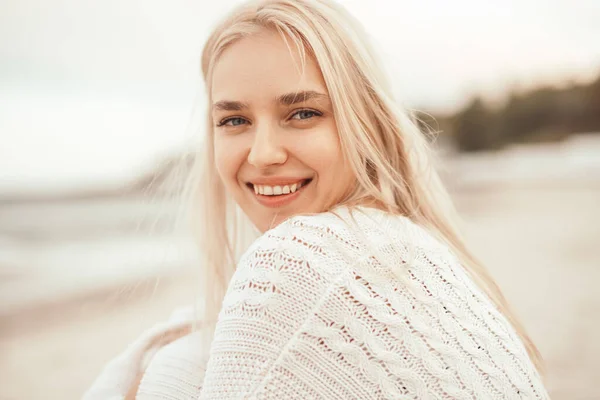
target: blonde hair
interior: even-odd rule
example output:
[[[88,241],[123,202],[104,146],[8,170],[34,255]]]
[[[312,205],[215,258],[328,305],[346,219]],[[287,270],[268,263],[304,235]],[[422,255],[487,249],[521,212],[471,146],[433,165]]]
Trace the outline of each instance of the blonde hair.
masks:
[[[254,34],[263,29],[273,29],[292,41],[303,57],[308,53],[319,65],[332,102],[342,150],[359,182],[344,204],[355,205],[370,202],[391,213],[404,215],[432,232],[449,246],[472,278],[515,328],[537,368],[541,371],[542,359],[536,347],[510,309],[499,288],[486,270],[468,251],[456,227],[457,214],[446,191],[433,167],[433,158],[426,139],[411,116],[396,104],[360,24],[338,4],[323,0],[264,0],[249,2],[238,7],[214,29],[205,46],[202,56],[202,70],[210,103],[211,84],[213,68],[225,48],[241,38]],[[216,170],[213,152],[213,120],[208,112],[208,132],[203,151],[188,181],[187,192],[194,204],[203,203],[192,218],[200,223],[199,230],[204,265],[203,292],[205,296],[201,320],[210,324],[215,323],[229,281],[234,272],[238,255],[250,244],[243,239],[253,237],[240,229],[249,224],[226,192]]]

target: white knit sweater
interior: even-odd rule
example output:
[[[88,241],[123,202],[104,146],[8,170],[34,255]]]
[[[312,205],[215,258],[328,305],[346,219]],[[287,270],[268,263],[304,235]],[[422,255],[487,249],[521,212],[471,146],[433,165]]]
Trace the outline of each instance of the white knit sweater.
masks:
[[[189,335],[159,350],[148,367],[138,393],[138,399],[531,399],[547,399],[548,395],[516,332],[471,280],[449,249],[408,219],[372,209],[360,208],[352,212],[343,207],[335,213],[294,217],[266,233],[251,246],[242,258],[228,288],[210,348]],[[93,387],[86,398],[95,399]],[[115,390],[113,399],[122,398]],[[115,372],[106,369],[105,376]]]

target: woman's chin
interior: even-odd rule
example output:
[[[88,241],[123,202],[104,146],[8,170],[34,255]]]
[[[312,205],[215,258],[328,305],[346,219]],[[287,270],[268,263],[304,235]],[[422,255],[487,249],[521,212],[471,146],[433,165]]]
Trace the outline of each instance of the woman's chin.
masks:
[[[259,224],[259,230],[263,233],[267,231],[276,227],[291,217],[298,214],[296,213],[271,212],[267,217],[263,219],[262,218]]]
[[[306,214],[309,212],[298,209],[296,210],[263,210],[253,215],[257,216],[254,218],[250,218],[254,224],[257,229],[262,233],[274,228],[284,222],[288,219],[293,217],[297,215]]]

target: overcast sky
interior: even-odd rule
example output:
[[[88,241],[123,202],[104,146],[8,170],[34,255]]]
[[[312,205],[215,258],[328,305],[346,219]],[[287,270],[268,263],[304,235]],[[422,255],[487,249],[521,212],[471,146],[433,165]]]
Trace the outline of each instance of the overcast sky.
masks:
[[[2,0],[0,11],[0,191],[34,191],[112,183],[132,178],[162,155],[179,148],[191,135],[186,130],[192,109],[202,106],[202,90],[199,74],[199,57],[202,45],[212,26],[237,0],[158,0]],[[386,69],[391,76],[398,99],[412,107],[444,111],[456,109],[474,94],[497,96],[512,87],[529,86],[569,79],[589,79],[600,71],[600,4],[597,0],[451,0],[353,0],[342,2],[362,21],[377,43]]]

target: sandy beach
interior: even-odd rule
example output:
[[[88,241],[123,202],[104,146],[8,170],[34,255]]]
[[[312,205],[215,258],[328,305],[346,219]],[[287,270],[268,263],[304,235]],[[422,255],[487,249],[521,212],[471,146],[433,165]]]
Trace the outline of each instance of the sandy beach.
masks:
[[[600,379],[600,293],[596,287],[600,277],[600,181],[594,180],[554,180],[538,185],[496,182],[492,185],[483,185],[464,180],[452,186],[452,193],[464,221],[464,229],[468,243],[489,268],[545,357],[547,368],[547,385],[554,400],[590,400],[600,398],[600,390],[597,383]],[[193,282],[188,273],[181,269],[171,273],[161,273],[162,278],[149,277],[68,300],[46,304],[16,315],[3,317],[0,329],[0,377],[0,399],[77,399],[90,384],[106,362],[124,349],[129,342],[154,323],[167,317],[175,307],[192,302],[194,294]]]

